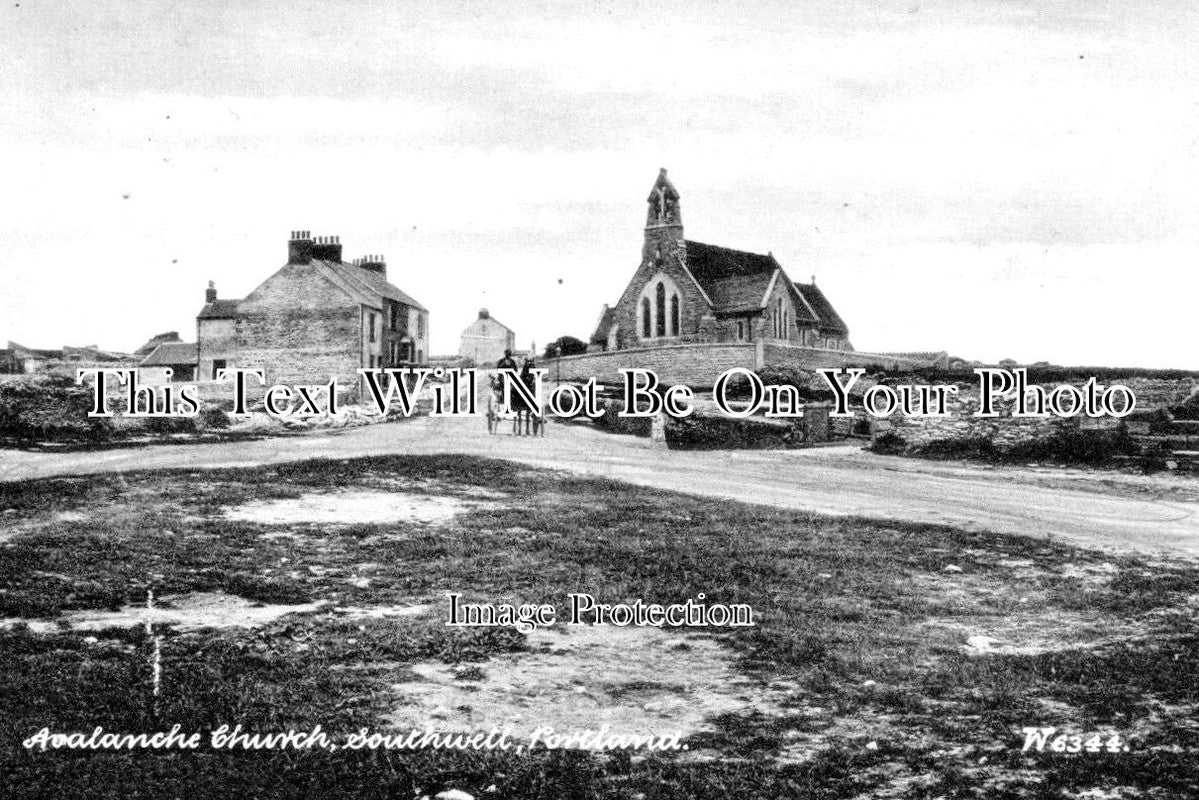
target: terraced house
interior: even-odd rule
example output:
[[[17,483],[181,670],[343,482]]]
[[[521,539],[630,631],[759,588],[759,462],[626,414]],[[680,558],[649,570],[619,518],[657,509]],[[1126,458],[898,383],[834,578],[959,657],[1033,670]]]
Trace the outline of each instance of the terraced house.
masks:
[[[338,236],[313,237],[309,231],[294,231],[288,241],[288,261],[243,299],[221,299],[210,281],[205,304],[197,316],[198,380],[213,380],[221,369],[237,367],[264,369],[268,383],[324,383],[335,377],[345,388],[358,385],[357,369],[428,363],[428,312],[421,304],[387,280],[387,266],[382,256],[368,256],[349,262],[342,261],[342,246]]]

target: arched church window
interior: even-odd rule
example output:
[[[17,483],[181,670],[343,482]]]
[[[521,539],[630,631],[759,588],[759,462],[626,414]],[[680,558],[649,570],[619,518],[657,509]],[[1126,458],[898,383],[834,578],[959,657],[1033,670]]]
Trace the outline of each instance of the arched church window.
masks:
[[[642,338],[649,338],[651,335],[651,307],[649,297],[642,298]]]
[[[670,313],[670,326],[671,336],[678,336],[680,332],[680,319],[679,298],[677,294],[671,296]]]
[[[663,338],[666,334],[666,314],[665,285],[660,281],[657,285],[655,293],[655,307],[656,335]]]

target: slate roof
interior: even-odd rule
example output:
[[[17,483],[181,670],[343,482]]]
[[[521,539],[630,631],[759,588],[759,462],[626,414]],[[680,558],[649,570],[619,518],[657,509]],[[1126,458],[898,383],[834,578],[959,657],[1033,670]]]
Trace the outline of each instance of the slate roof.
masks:
[[[688,240],[685,244],[687,268],[713,304],[714,309],[718,314],[741,310],[754,310],[761,307],[763,298],[776,270],[780,268],[772,256],[741,251]]]
[[[602,312],[597,325],[591,337],[590,342],[598,344],[606,343],[612,328],[615,322],[616,309],[605,305]]]
[[[763,255],[686,240],[685,245],[688,268],[702,285],[733,277],[765,276],[767,282],[779,265],[771,255]]]
[[[734,313],[742,311],[757,311],[763,307],[769,289],[777,274],[789,281],[776,259],[770,254],[765,255],[721,247],[687,240],[686,244],[687,266],[709,297],[717,313]],[[804,303],[797,304],[798,322],[817,323],[822,329],[847,334],[847,327],[818,288],[794,284]]]
[[[480,323],[489,323],[493,324],[503,331],[509,334],[514,334],[514,330],[502,323],[492,316],[484,309],[463,331],[462,336],[473,335],[472,332]]]
[[[151,353],[160,344],[171,342],[179,342],[183,341],[177,331],[170,331],[156,335],[134,351],[133,355],[138,356],[145,356]]]
[[[848,335],[848,328],[821,290],[814,283],[808,284],[796,283],[795,286],[803,298],[816,314],[819,320],[819,327],[823,330],[834,332],[843,336]]]
[[[200,319],[228,319],[235,318],[237,314],[237,308],[239,301],[235,299],[219,299],[211,303],[207,303],[201,310],[197,317]]]
[[[184,364],[193,365],[198,363],[197,343],[169,342],[161,344],[140,362],[139,366],[147,367],[152,366],[171,366]]]
[[[342,262],[314,259],[310,263],[326,270],[326,275],[332,278],[333,282],[349,294],[356,302],[374,307],[381,307],[380,298],[386,298],[422,310],[427,310],[417,301],[387,281],[382,274],[359,266]],[[219,299],[205,305],[197,315],[198,319],[232,319],[237,317],[240,299]]]
[[[387,281],[385,276],[375,271],[344,262],[324,261],[318,261],[314,259],[314,263],[318,263],[328,268],[352,285],[373,295],[377,295],[422,310],[427,310],[420,303],[404,292]]]

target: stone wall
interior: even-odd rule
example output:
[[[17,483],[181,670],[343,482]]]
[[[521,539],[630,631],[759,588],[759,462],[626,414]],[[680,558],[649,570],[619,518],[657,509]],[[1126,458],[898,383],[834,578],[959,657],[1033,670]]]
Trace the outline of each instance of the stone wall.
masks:
[[[762,365],[766,364],[801,368],[811,370],[823,368],[839,368],[849,366],[856,366],[893,371],[911,369],[924,365],[914,360],[866,352],[828,349],[800,346],[777,340],[767,340],[762,342]]]
[[[911,368],[915,362],[870,353],[830,350],[788,344],[780,341],[679,344],[591,353],[546,360],[539,365],[547,368],[547,379],[584,380],[594,376],[606,383],[618,383],[620,368],[642,368],[654,370],[664,383],[676,383],[709,389],[720,374],[731,368],[740,367],[753,370],[768,365],[812,369],[853,365],[893,369]]]
[[[362,308],[310,264],[290,264],[269,278],[240,303],[235,328],[236,366],[265,369],[268,384],[281,383],[320,384],[336,377],[343,386],[357,386],[357,369],[368,366],[364,361],[366,353],[382,356],[382,312],[376,309],[376,342],[370,342],[368,322]]]
[[[325,383],[335,377],[344,386],[353,386],[357,381],[357,371],[360,367],[360,312],[355,308],[297,311],[290,313],[244,314],[237,320],[238,366],[249,369],[260,368],[265,371],[268,383]]]
[[[710,388],[715,379],[724,371],[733,367],[755,368],[757,364],[757,346],[752,343],[729,343],[725,344],[684,344],[582,354],[544,361],[539,365],[547,370],[547,380],[586,380],[594,376],[603,384],[617,385],[620,381],[619,370],[626,368],[641,368],[653,370],[663,383],[680,384]]]
[[[237,366],[236,349],[237,345],[235,323],[233,319],[197,319],[198,360],[197,379],[202,381],[214,379],[213,366],[214,360],[226,360],[226,369]]]
[[[1004,450],[1016,444],[1051,437],[1063,428],[1117,430],[1121,424],[1119,419],[1108,417],[1094,419],[1083,416],[1064,420],[1057,418],[1016,418],[1011,416],[1014,401],[1000,399],[995,406],[1002,416],[995,418],[973,418],[979,406],[977,383],[958,383],[958,396],[949,403],[950,417],[944,418],[904,417],[898,414],[883,420],[872,420],[872,438],[892,430],[912,446],[953,439],[982,438],[991,441],[997,449]],[[1191,378],[1171,379],[1131,377],[1098,380],[1101,387],[1118,383],[1129,387],[1137,397],[1136,409],[1147,410],[1178,404],[1192,392],[1195,380]],[[1050,389],[1062,383],[1035,383]],[[1082,387],[1084,381],[1069,381],[1071,385]],[[866,388],[868,384],[859,381],[858,387]],[[919,382],[905,379],[905,383]]]
[[[614,321],[617,326],[617,347],[638,348],[649,342],[662,342],[651,325],[651,339],[643,339],[639,304],[639,300],[646,286],[656,284],[655,278],[660,275],[669,280],[678,292],[680,301],[679,337],[668,337],[676,342],[692,341],[705,335],[705,324],[712,326],[716,321],[707,315],[708,302],[693,279],[682,267],[683,254],[681,226],[648,231],[643,249],[642,260],[614,309]]]

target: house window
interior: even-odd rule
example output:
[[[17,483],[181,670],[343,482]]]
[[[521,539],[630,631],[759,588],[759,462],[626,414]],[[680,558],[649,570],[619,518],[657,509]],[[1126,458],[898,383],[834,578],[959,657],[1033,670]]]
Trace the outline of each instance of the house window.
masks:
[[[373,313],[368,314],[369,328],[369,342],[375,342],[377,337],[376,332],[376,315]]]
[[[678,336],[680,331],[680,321],[679,298],[677,294],[671,296],[670,313],[670,324],[671,336]]]
[[[642,338],[649,338],[651,335],[651,307],[649,297],[642,298]]]
[[[736,325],[737,335],[737,340],[745,340],[745,322],[742,320],[738,320]]]
[[[217,380],[220,371],[225,370],[228,362],[224,359],[214,359],[212,363],[212,380]]]
[[[422,313],[417,313],[417,334],[418,338],[423,338],[425,335],[425,315]]]
[[[424,360],[423,351],[418,349],[417,352],[417,363],[423,363]]]
[[[656,323],[655,328],[657,337],[664,337],[666,334],[666,314],[665,287],[663,283],[658,282],[655,292],[655,319]]]

